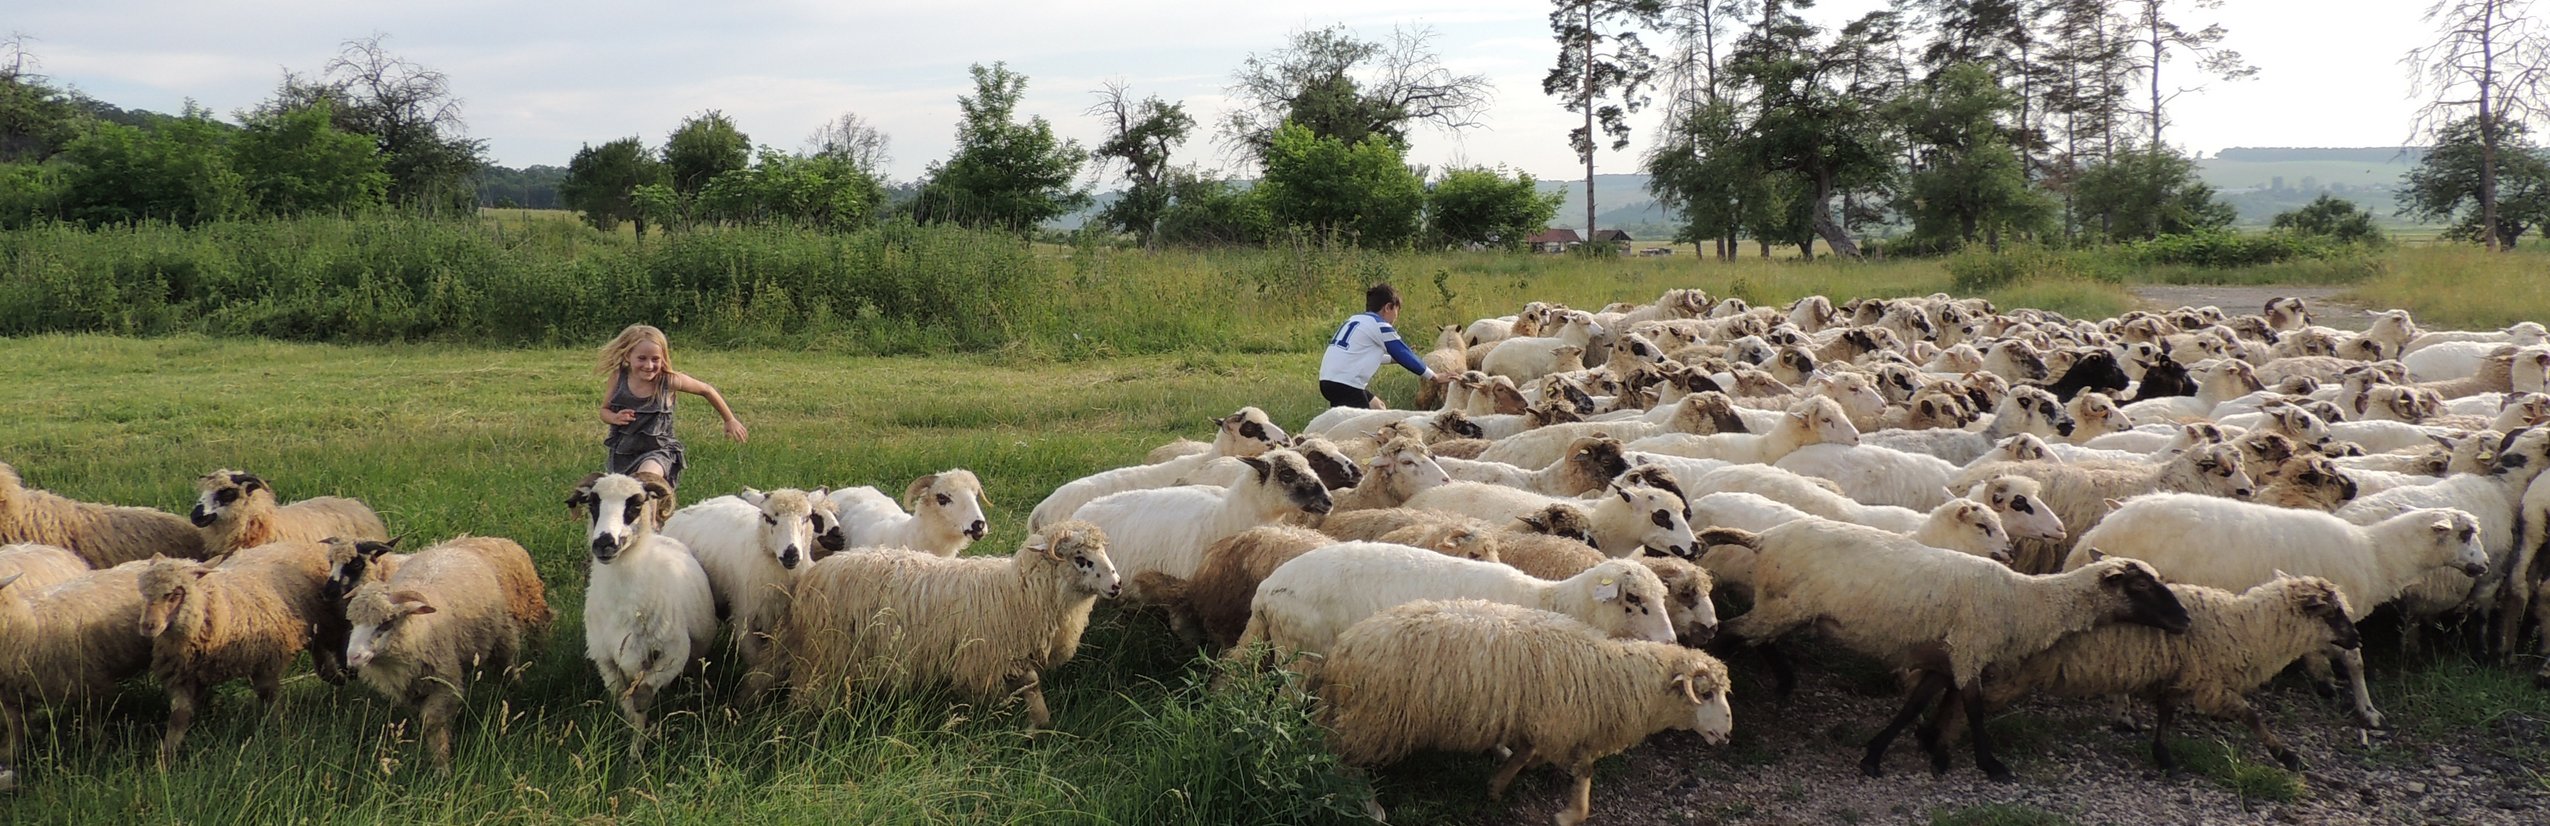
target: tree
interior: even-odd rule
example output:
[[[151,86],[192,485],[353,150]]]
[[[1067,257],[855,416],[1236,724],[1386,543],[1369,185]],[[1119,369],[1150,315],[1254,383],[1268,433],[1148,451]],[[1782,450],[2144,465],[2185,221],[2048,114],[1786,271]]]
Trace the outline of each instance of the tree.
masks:
[[[1541,84],[1545,94],[1561,97],[1567,110],[1583,115],[1583,125],[1571,131],[1568,140],[1586,168],[1587,238],[1597,231],[1594,176],[1597,128],[1610,138],[1614,152],[1628,147],[1630,129],[1626,118],[1644,108],[1656,68],[1655,56],[1643,44],[1633,26],[1656,28],[1662,24],[1662,0],[1557,0],[1548,21],[1560,46],[1557,62]]]
[[[1399,246],[1414,240],[1426,198],[1420,178],[1405,165],[1399,146],[1376,134],[1350,146],[1335,138],[1315,136],[1307,127],[1290,123],[1276,133],[1266,159],[1266,171],[1254,194],[1261,199],[1277,225],[1305,228],[1321,236],[1373,247]]]
[[[710,180],[695,198],[696,212],[701,219],[742,224],[780,223],[831,231],[847,230],[867,223],[881,210],[884,192],[874,179],[847,159],[833,155],[793,156],[764,147],[753,166],[729,170]]]
[[[148,130],[117,124],[98,124],[87,134],[72,141],[64,153],[73,165],[62,186],[62,209],[69,218],[96,226],[156,219],[191,226],[237,216],[249,206],[245,184],[232,165],[227,144],[229,127],[212,119],[209,113],[189,102],[184,115]]]
[[[2074,187],[2079,208],[2100,221],[2108,241],[2147,240],[2161,235],[2182,234],[2228,227],[2236,217],[2236,209],[2216,198],[2213,190],[2197,177],[2193,160],[2166,147],[2145,147],[2123,152],[2083,171]]]
[[[745,168],[751,161],[752,143],[720,110],[709,110],[685,119],[668,136],[662,152],[663,162],[670,176],[669,182],[678,194],[695,197],[710,181],[728,172]]]
[[[815,131],[806,141],[805,155],[834,158],[848,162],[878,182],[885,180],[885,167],[891,163],[890,136],[855,112],[845,112]]]
[[[2376,225],[2371,215],[2350,201],[2324,193],[2303,207],[2273,216],[2271,229],[2306,236],[2328,238],[2339,242],[2377,246],[2386,243],[2386,237]]]
[[[2003,231],[2030,233],[2047,224],[2053,209],[2041,195],[2030,188],[2011,133],[1999,121],[2016,107],[2018,98],[2001,87],[1983,64],[1967,63],[1946,67],[1925,83],[1915,85],[1894,105],[1895,116],[1915,147],[1901,210],[1912,220],[1914,244],[1923,248],[1942,249],[1983,240],[1997,252]]]
[[[1127,190],[1096,217],[1099,224],[1135,235],[1142,245],[1150,248],[1160,218],[1170,203],[1169,158],[1172,149],[1183,142],[1195,123],[1179,103],[1166,103],[1155,96],[1136,103],[1131,98],[1123,81],[1113,80],[1097,93],[1101,100],[1086,112],[1104,120],[1109,137],[1095,151],[1100,175],[1109,161],[1122,161]]]
[[[37,60],[26,48],[27,36],[12,35],[0,40],[0,162],[27,161],[40,162],[61,151],[76,135],[71,127],[75,113],[70,97],[48,84],[43,76],[35,72]]]
[[[2459,124],[2475,129],[2475,210],[2468,220],[2475,227],[2501,226],[2499,184],[2506,145],[2502,127],[2517,126],[2542,116],[2550,101],[2550,47],[2537,20],[2530,13],[2530,0],[2437,0],[2423,18],[2442,30],[2437,41],[2409,52],[2403,59],[2412,79],[2411,95],[2431,98],[2419,109],[2412,139],[2432,135],[2440,145],[2451,140],[2444,134]],[[2493,249],[2510,249],[2515,235],[2477,232],[2470,234]]]
[[[958,99],[963,114],[957,130],[957,149],[948,160],[932,164],[916,208],[923,221],[951,221],[1024,233],[1041,223],[1086,205],[1090,197],[1085,189],[1072,187],[1089,153],[1075,141],[1058,140],[1046,119],[1037,116],[1024,123],[1013,122],[1028,79],[1007,69],[1004,62],[988,67],[976,63],[970,69],[977,93]]]
[[[1744,222],[1748,199],[1756,195],[1762,178],[1738,104],[1723,99],[1685,109],[1680,117],[1665,123],[1663,140],[1647,159],[1648,191],[1680,219],[1674,240],[1699,245],[1707,241],[1720,259],[1732,259],[1737,252],[1737,235]]]
[[[2218,22],[2192,32],[2165,16],[2163,7],[2169,0],[2128,0],[2132,4],[2139,48],[2148,48],[2138,67],[2148,84],[2149,94],[2148,124],[2150,146],[2161,147],[2166,103],[2187,92],[2198,91],[2202,87],[2181,87],[2163,96],[2162,68],[2174,50],[2195,57],[2197,70],[2228,80],[2239,80],[2254,76],[2258,69],[2248,65],[2240,54],[2221,45],[2228,33]],[[2211,9],[2220,7],[2222,0],[2186,0],[2196,8]]]
[[[391,178],[371,138],[334,128],[330,104],[324,101],[298,110],[247,114],[245,129],[231,141],[234,164],[244,180],[251,207],[264,214],[287,215],[317,211],[352,210],[383,204]]]
[[[627,137],[598,146],[585,145],[571,159],[564,179],[559,186],[559,198],[567,206],[580,212],[588,224],[605,231],[613,230],[621,220],[635,221],[638,237],[643,237],[650,216],[635,201],[635,191],[642,186],[662,183],[670,178],[663,166],[637,137]]]
[[[2405,186],[2397,195],[2402,214],[2416,219],[2450,221],[2446,237],[2485,243],[2492,249],[2512,249],[2528,227],[2550,225],[2550,157],[2529,142],[2527,127],[2506,121],[2502,111],[2494,127],[2484,127],[2474,115],[2445,126],[2437,136],[2437,142],[2405,177]],[[2498,144],[2493,153],[2485,145],[2491,139]],[[2483,196],[2493,196],[2493,201],[2482,203]]]
[[[1168,178],[1171,200],[1159,223],[1156,236],[1160,243],[1189,246],[1251,245],[1264,243],[1270,237],[1273,218],[1256,192],[1187,168],[1170,171]]]
[[[1896,152],[1878,103],[1893,98],[1904,81],[1905,68],[1893,58],[1900,31],[1900,17],[1889,11],[1872,12],[1843,26],[1828,43],[1818,43],[1818,28],[1766,1],[1762,25],[1743,39],[1730,61],[1730,70],[1741,83],[1758,90],[1752,152],[1765,173],[1787,173],[1804,190],[1793,200],[1814,237],[1823,239],[1837,255],[1855,258],[1859,252],[1846,223],[1862,216],[1846,199],[1854,193],[1878,195],[1891,186]],[[1844,206],[1836,212],[1833,201],[1845,197]]]
[[[1249,54],[1228,89],[1234,105],[1221,126],[1224,140],[1243,157],[1262,160],[1275,132],[1286,123],[1298,123],[1319,137],[1333,137],[1350,146],[1376,133],[1405,148],[1409,129],[1420,123],[1451,132],[1480,125],[1478,117],[1492,97],[1492,85],[1484,74],[1459,75],[1444,67],[1433,47],[1434,32],[1424,28],[1394,28],[1388,43],[1360,39],[1340,24],[1295,32],[1285,47],[1264,55]]]
[[[1564,196],[1558,193],[1542,194],[1535,179],[1527,173],[1516,173],[1511,179],[1500,171],[1485,168],[1450,169],[1427,193],[1428,224],[1434,240],[1440,244],[1481,244],[1511,249],[1520,248],[1529,236],[1542,230],[1552,221]]]
[[[2114,156],[2122,143],[2130,142],[2124,127],[2132,68],[2126,29],[2130,23],[2114,11],[2119,0],[2050,0],[2049,44],[2039,70],[2046,79],[2044,124],[2062,136],[2048,145],[2058,147],[2042,181],[2062,197],[2066,238],[2080,229],[2072,184],[2085,167]]]
[[[390,179],[388,198],[394,203],[432,210],[475,210],[475,192],[469,181],[483,165],[483,142],[466,137],[460,99],[452,95],[446,74],[389,53],[383,43],[385,34],[345,41],[316,81],[287,72],[274,100],[265,105],[268,111],[292,110],[326,101],[339,129],[373,138]]]

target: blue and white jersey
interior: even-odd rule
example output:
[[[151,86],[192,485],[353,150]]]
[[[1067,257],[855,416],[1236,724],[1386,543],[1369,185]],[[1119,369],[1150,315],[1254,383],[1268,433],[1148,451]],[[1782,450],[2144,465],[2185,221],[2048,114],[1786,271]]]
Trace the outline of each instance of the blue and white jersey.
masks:
[[[1384,362],[1395,361],[1421,377],[1429,372],[1422,361],[1401,339],[1393,327],[1376,313],[1366,312],[1350,317],[1331,338],[1322,360],[1319,379],[1360,389],[1366,387]]]

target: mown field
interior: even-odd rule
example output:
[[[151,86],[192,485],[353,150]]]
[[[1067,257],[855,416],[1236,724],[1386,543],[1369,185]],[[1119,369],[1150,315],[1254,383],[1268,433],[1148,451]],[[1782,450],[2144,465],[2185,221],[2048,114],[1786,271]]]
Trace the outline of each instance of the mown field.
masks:
[[[474,691],[450,777],[423,767],[404,714],[365,690],[295,677],[277,708],[259,713],[243,688],[227,689],[195,727],[181,763],[163,775],[147,762],[166,703],[144,684],[100,708],[38,717],[20,793],[0,799],[6,823],[524,822],[1301,823],[1344,820],[1364,787],[1327,760],[1301,709],[1277,699],[1271,679],[1244,677],[1222,692],[1157,618],[1103,606],[1079,659],[1047,678],[1058,731],[1029,739],[1005,710],[961,707],[945,696],[893,697],[829,716],[729,710],[726,671],[666,699],[665,742],[638,765],[582,651],[580,534],[560,500],[600,454],[591,348],[621,324],[644,319],[673,327],[675,365],[721,387],[753,432],[749,444],[725,443],[705,406],[686,399],[687,500],[750,486],[874,485],[893,491],[918,473],[967,466],[987,482],[994,531],[977,549],[1005,554],[1018,543],[1026,511],[1053,486],[1205,429],[1204,419],[1252,403],[1295,426],[1321,406],[1311,387],[1317,345],[1369,280],[1392,279],[1410,296],[1405,329],[1502,312],[1533,298],[1593,307],[1688,285],[1759,301],[1955,290],[1949,262],[1709,262],[1298,250],[1159,253],[1033,246],[934,231],[843,240],[732,232],[638,244],[568,227],[498,232],[357,218],[216,229],[0,233],[0,378],[14,411],[0,451],[31,483],[79,498],[185,509],[194,476],[220,466],[257,471],[289,498],[333,493],[366,499],[413,545],[465,532],[513,537],[535,553],[562,621],[516,680]],[[2068,266],[2026,274],[1986,293],[1998,302],[2104,315],[2130,306],[2134,281],[2347,284],[2369,304],[2409,306],[2430,322],[2550,317],[2540,257],[2418,247],[2367,258],[2225,272]],[[2494,734],[2550,720],[2550,703],[2519,674],[2447,658],[2407,668],[2377,656],[2377,694],[2404,724],[2398,743],[2340,755],[2352,765],[2412,765],[2419,748],[2456,737],[2523,765],[2550,766],[2550,736]],[[1760,675],[1739,663],[1738,742],[1722,753],[1689,745],[1612,764],[1597,787],[1597,820],[1617,815],[1601,789],[1660,765],[1714,779],[1806,771],[1768,743],[1848,754],[1851,749],[1742,691]],[[1487,760],[1426,759],[1375,777],[1398,822],[1510,822],[1519,811],[1477,802]],[[2327,789],[2237,756],[2254,748],[2235,727],[2222,736],[2221,783],[2257,785],[2266,800],[2327,799]],[[1740,822],[1768,802],[1699,790],[1630,822]],[[2012,761],[2052,763],[2065,741],[2090,736],[2077,721],[2020,713],[2014,728],[2064,733],[2016,740]],[[1518,805],[1545,813],[1559,783],[1535,771]],[[2285,715],[2322,723],[2339,717],[2288,686]],[[1883,703],[1884,680],[1860,676],[1847,691],[1862,704]],[[1410,380],[1390,374],[1380,389],[1405,402]],[[2027,784],[2057,789],[2061,774],[2035,773]]]

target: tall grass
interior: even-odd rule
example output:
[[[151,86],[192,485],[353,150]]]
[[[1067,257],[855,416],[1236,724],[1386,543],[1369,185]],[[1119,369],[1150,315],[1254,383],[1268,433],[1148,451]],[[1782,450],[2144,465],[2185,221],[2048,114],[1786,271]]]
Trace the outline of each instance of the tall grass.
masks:
[[[2470,329],[2499,327],[2519,321],[2550,321],[2550,248],[2525,247],[2512,252],[2492,253],[2470,244],[2413,247],[2396,253],[2382,272],[2356,285],[2346,296],[2371,306],[2406,308],[2425,326],[2443,325]]]

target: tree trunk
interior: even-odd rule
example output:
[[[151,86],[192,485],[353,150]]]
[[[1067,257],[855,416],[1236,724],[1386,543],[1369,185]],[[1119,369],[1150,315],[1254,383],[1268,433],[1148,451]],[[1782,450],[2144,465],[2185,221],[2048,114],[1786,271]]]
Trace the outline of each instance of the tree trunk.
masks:
[[[1584,0],[1584,64],[1585,80],[1581,105],[1584,115],[1585,143],[1584,147],[1587,227],[1586,240],[1588,244],[1595,242],[1596,224],[1596,210],[1594,186],[1594,156],[1596,151],[1593,104],[1595,71],[1594,67],[1595,53],[1594,12],[1592,0]]]
[[[1829,172],[1820,172],[1815,183],[1815,201],[1812,208],[1812,223],[1815,234],[1824,239],[1835,255],[1855,260],[1860,257],[1858,248],[1846,229],[1837,222],[1832,214],[1830,203],[1833,196],[1833,187]]]
[[[2151,146],[2156,152],[2162,145],[2161,139],[2163,120],[2160,87],[2160,68],[2164,50],[2164,42],[2160,31],[2159,0],[2144,0],[2146,7],[2146,25],[2149,31],[2152,54],[2149,72],[2151,109],[2150,116]]]
[[[2498,145],[2498,133],[2493,122],[2491,94],[2494,80],[2495,42],[2496,0],[2490,0],[2483,6],[2480,33],[2481,69],[2479,80],[2478,112],[2481,138],[2481,157],[2479,202],[2484,243],[2492,251],[2512,250],[2514,244],[2501,241],[2502,232],[2498,224],[2496,165]]]

